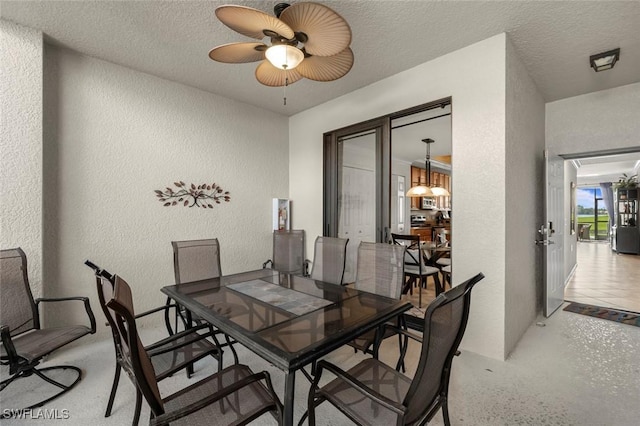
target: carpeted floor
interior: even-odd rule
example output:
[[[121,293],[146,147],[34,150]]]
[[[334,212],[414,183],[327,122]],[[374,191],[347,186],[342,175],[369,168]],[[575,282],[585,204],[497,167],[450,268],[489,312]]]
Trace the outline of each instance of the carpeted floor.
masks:
[[[640,326],[640,314],[633,312],[608,308],[585,304],[571,302],[563,309],[566,311],[572,312],[617,322],[630,325]]]

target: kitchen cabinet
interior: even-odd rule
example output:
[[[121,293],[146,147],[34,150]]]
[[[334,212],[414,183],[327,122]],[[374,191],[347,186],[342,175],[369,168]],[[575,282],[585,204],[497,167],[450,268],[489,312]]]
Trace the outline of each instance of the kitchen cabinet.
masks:
[[[420,236],[420,241],[432,241],[434,229],[439,229],[443,228],[451,232],[451,227],[449,223],[444,225],[438,225],[419,227],[413,227],[409,230],[411,235],[416,235]],[[449,232],[448,239],[451,242],[451,235]]]
[[[620,188],[616,190],[615,204],[615,224],[612,230],[612,249],[620,253],[640,254],[640,227],[638,222],[639,216],[639,197],[640,189],[637,188],[627,189]]]
[[[430,227],[422,227],[420,228],[411,228],[410,233],[412,235],[416,235],[420,236],[420,240],[423,241],[432,241],[432,228]]]
[[[431,186],[437,186],[445,188],[451,194],[451,176],[443,173],[431,171]],[[426,170],[419,167],[411,166],[411,186],[415,186],[421,184],[427,185]],[[450,196],[442,196],[440,197],[435,197],[435,207],[439,209],[450,209]],[[421,198],[411,198],[411,209],[417,210],[423,208],[423,204]]]

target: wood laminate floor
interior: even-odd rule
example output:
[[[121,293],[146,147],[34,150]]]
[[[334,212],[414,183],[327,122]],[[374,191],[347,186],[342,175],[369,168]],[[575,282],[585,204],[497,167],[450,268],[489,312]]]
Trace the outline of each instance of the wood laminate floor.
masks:
[[[577,242],[577,267],[575,273],[570,279],[565,289],[565,300],[605,307],[621,309],[640,313],[640,255],[618,254],[612,251],[608,243],[590,242]]]

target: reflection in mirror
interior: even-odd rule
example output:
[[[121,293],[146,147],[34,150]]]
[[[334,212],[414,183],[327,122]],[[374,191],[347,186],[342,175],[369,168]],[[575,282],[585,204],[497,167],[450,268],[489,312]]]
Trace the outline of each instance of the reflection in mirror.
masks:
[[[452,162],[451,103],[448,101],[424,110],[392,118],[391,123],[391,172],[393,177],[391,196],[391,233],[418,235],[423,246],[426,268],[437,268],[440,283],[449,282],[451,269],[445,269],[444,275],[441,270],[451,263],[450,253],[453,235],[451,231],[452,213]],[[425,274],[423,278],[427,286],[418,279],[416,285],[404,296],[410,299],[415,307],[411,312],[414,316],[422,317],[426,306],[437,294],[434,276]],[[401,198],[400,193],[393,184],[397,178],[405,178],[405,194],[408,189],[417,185],[427,185],[444,187],[451,195],[419,198],[406,196],[402,201],[404,209],[399,206]],[[435,140],[430,145],[430,177],[426,172],[426,150],[423,140],[427,138]]]
[[[360,241],[372,242],[376,241],[376,168],[376,132],[367,131],[342,137],[338,141],[342,161],[340,171],[341,175],[339,191],[338,210],[339,210],[338,237],[348,239],[347,256],[343,281],[347,283],[355,282],[357,250]]]

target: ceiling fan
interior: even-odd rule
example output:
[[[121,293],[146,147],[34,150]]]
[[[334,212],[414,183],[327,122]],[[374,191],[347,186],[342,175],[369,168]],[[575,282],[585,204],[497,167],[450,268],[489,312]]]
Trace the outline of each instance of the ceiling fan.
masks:
[[[225,44],[214,48],[209,52],[209,57],[216,61],[226,63],[244,63],[262,61],[255,70],[256,79],[262,84],[273,87],[287,86],[303,78],[319,81],[332,81],[340,78],[349,72],[354,62],[353,52],[349,47],[351,40],[351,30],[347,22],[338,14],[328,7],[318,3],[302,2],[291,5],[282,2],[273,7],[276,17],[259,10],[244,6],[226,5],[219,6],[215,11],[217,18],[224,24],[238,33],[259,40],[269,38],[269,42],[242,42]]]

